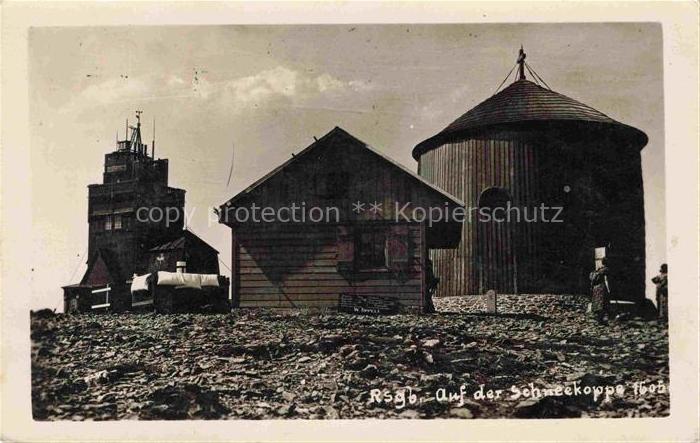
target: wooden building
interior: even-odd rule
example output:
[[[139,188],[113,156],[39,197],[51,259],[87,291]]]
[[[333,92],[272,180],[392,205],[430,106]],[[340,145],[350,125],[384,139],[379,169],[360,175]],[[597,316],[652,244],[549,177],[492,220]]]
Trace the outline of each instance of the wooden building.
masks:
[[[175,272],[177,269],[177,262],[186,263],[187,272],[203,274],[219,274],[218,251],[188,229],[179,232],[177,236],[161,244],[154,246],[148,251],[147,260],[147,272],[152,273],[162,271]]]
[[[160,313],[196,312],[204,310],[214,312],[228,312],[230,308],[228,297],[230,281],[227,277],[219,275],[218,251],[189,230],[184,230],[176,237],[150,249],[145,259],[149,288],[144,291],[131,291],[132,308],[142,310],[153,310]],[[197,287],[188,287],[184,284],[163,284],[161,277],[165,274],[179,274],[196,278],[205,275],[214,277],[215,286],[198,284]]]
[[[647,137],[642,131],[619,122],[588,106],[527,79],[525,57],[521,49],[517,80],[461,116],[436,135],[418,144],[413,151],[421,177],[463,200],[474,217],[463,225],[459,248],[432,251],[435,273],[442,279],[437,295],[479,294],[491,289],[501,293],[581,293],[589,290],[588,273],[594,269],[594,249],[606,246],[614,270],[615,294],[622,299],[637,300],[644,297],[645,253],[644,208],[640,150],[647,144]],[[499,216],[499,221],[478,216],[480,212],[494,214],[497,207],[503,214],[513,207],[518,207],[522,218],[516,219],[516,210],[510,210],[510,217]],[[549,207],[544,218],[534,222],[535,208]],[[563,208],[557,219],[564,222],[552,222],[558,207]]]
[[[183,230],[184,218],[185,191],[168,186],[168,159],[155,159],[154,148],[149,152],[148,146],[141,141],[140,112],[137,112],[137,125],[126,129],[131,129],[131,135],[124,140],[117,141],[116,150],[105,155],[103,183],[88,185],[88,220],[89,226],[87,269],[79,283],[64,287],[64,312],[100,310],[119,312],[132,309],[132,296],[129,289],[132,276],[152,272],[158,265],[164,270],[175,270],[175,261],[192,259],[191,266],[201,268],[202,272],[218,274],[218,252],[193,234]]]
[[[453,248],[459,243],[460,224],[449,217],[437,223],[422,222],[416,217],[404,217],[398,209],[405,209],[403,215],[417,208],[437,207],[449,212],[462,207],[461,202],[378,152],[341,129],[337,127],[311,145],[219,207],[219,220],[232,229],[232,305],[239,307],[307,307],[336,308],[342,296],[374,296],[394,300],[402,310],[419,311],[425,307],[428,248]],[[253,219],[257,207],[257,221]]]

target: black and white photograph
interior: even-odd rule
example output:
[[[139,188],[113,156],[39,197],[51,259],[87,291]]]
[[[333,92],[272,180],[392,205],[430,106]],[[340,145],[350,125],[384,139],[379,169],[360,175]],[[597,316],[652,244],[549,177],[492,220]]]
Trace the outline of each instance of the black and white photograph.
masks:
[[[28,27],[26,37],[28,208],[31,235],[21,242],[30,261],[23,294],[3,292],[3,299],[22,297],[28,350],[25,366],[32,423],[43,426],[108,422],[128,426],[159,422],[240,423],[379,423],[390,428],[436,421],[469,430],[470,423],[586,423],[594,428],[614,419],[668,421],[681,406],[674,393],[685,384],[670,367],[674,328],[697,327],[674,312],[697,317],[697,292],[675,289],[676,261],[668,254],[680,239],[667,223],[681,215],[670,210],[668,181],[680,178],[669,166],[669,113],[665,71],[669,33],[661,22],[628,20],[583,22],[572,19],[554,22],[386,22],[338,21],[298,23],[137,24]],[[697,196],[697,177],[686,176],[687,197]],[[554,440],[586,440],[586,436],[562,431]],[[692,215],[697,215],[697,201],[687,201]],[[698,147],[684,148],[697,161]]]

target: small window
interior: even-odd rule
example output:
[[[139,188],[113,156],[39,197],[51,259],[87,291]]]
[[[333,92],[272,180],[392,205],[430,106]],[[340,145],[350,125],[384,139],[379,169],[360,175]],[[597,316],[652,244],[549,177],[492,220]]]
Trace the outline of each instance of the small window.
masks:
[[[113,225],[113,229],[116,230],[122,229],[122,216],[120,215],[114,215]]]
[[[357,242],[356,265],[357,269],[373,269],[386,267],[386,232],[384,228],[362,229],[358,234]]]
[[[106,216],[105,219],[105,230],[112,230],[112,217],[110,216]]]
[[[95,290],[92,290],[92,300],[91,307],[92,309],[107,308],[111,306],[110,297],[110,293],[111,289],[109,285],[104,288],[99,289]]]
[[[497,187],[492,187],[483,191],[480,196],[478,202],[480,208],[487,208],[492,210],[498,208],[506,208],[511,199],[510,195],[506,189]]]

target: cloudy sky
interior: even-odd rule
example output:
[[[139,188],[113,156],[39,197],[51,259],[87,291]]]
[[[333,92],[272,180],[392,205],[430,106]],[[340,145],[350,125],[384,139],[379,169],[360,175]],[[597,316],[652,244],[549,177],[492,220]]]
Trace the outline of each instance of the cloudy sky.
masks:
[[[622,24],[230,26],[32,28],[29,35],[30,111],[33,225],[35,234],[31,307],[59,307],[62,303],[60,286],[78,281],[85,269],[87,242],[87,184],[100,182],[104,154],[113,150],[116,134],[124,138],[125,118],[134,123],[134,109],[143,110],[144,138],[151,145],[153,117],[156,121],[156,157],[170,159],[170,185],[186,189],[187,211],[194,211],[189,227],[219,250],[224,264],[230,265],[230,234],[224,226],[208,224],[208,212],[337,125],[414,170],[417,166],[410,154],[413,147],[492,94],[513,65],[521,43],[528,54],[528,62],[552,88],[646,132],[651,140],[642,153],[646,198],[648,274],[654,272],[665,258],[662,38],[660,25]],[[236,147],[233,177],[227,187],[232,145]]]

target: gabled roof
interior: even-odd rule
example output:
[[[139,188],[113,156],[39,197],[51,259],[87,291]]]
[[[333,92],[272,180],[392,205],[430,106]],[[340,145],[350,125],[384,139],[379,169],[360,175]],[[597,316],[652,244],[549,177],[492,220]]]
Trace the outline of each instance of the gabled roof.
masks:
[[[179,249],[183,249],[190,247],[194,244],[198,244],[213,251],[218,254],[218,251],[198,236],[189,230],[185,229],[179,234],[167,241],[150,249],[151,252],[159,252]]]
[[[126,277],[122,275],[120,267],[117,260],[109,250],[100,248],[89,260],[88,267],[80,282],[80,286],[91,285],[98,285],[107,284],[113,282],[122,282]],[[104,265],[108,276],[108,281],[90,282],[93,272],[99,267]]]
[[[482,128],[498,125],[528,122],[578,122],[608,126],[624,133],[642,147],[647,143],[647,137],[642,131],[614,120],[601,112],[576,100],[538,85],[528,80],[523,79],[514,82],[505,89],[489,98],[459,117],[436,135],[418,144],[413,151],[414,158],[418,158],[423,153],[441,144],[446,140],[461,134],[469,133]]]
[[[336,126],[335,128],[291,158],[258,180],[223,204],[221,208],[232,205],[237,201],[249,195],[249,194],[293,163],[298,161],[321,147],[326,146],[330,139],[337,137],[345,138],[366,149],[367,151],[380,158],[392,167],[398,169],[409,176],[421,185],[426,187],[439,194],[442,198],[446,199],[459,206],[464,206],[464,203],[458,198],[444,191],[409,169],[373,148],[341,128]]]

